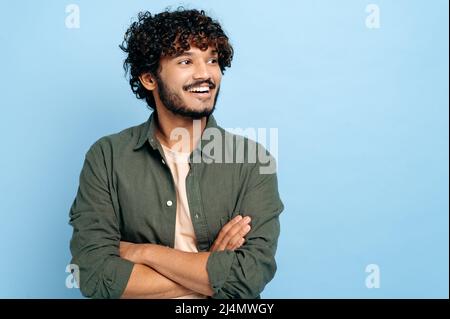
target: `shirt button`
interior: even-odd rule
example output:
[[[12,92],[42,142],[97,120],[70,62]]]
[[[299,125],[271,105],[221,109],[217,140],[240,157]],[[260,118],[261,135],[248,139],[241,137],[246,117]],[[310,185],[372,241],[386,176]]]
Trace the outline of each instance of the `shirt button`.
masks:
[[[163,162],[161,163],[165,165],[165,162],[163,158],[161,161]]]
[[[199,215],[197,214],[195,214],[195,218],[198,219],[199,217]]]
[[[174,203],[170,200],[169,199],[166,203],[168,207],[171,207],[173,204]]]

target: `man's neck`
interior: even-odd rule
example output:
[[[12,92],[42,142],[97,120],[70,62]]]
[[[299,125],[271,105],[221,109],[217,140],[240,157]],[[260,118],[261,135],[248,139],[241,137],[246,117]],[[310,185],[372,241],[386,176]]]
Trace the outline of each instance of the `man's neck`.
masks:
[[[157,125],[156,136],[161,144],[171,149],[176,143],[178,147],[182,142],[182,150],[185,152],[191,152],[197,144],[206,126],[207,118],[206,116],[198,120],[174,114],[163,107],[161,108],[157,108]],[[183,137],[183,140],[175,130],[181,128],[188,132],[188,138]],[[171,134],[175,134],[175,139],[171,139]]]

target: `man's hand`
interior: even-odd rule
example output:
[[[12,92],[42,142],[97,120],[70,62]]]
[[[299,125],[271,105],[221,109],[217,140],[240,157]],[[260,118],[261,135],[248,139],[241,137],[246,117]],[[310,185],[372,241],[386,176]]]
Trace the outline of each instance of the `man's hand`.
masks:
[[[251,218],[247,215],[244,219],[240,214],[226,224],[221,230],[219,234],[211,247],[210,251],[221,251],[226,249],[235,251],[234,250],[242,246],[245,241],[244,236],[249,232],[251,228],[249,224]]]
[[[121,257],[128,260],[138,264],[142,264],[144,263],[143,256],[143,249],[145,249],[144,244],[136,244],[128,242],[122,241],[120,243],[119,253],[120,251],[120,257]]]

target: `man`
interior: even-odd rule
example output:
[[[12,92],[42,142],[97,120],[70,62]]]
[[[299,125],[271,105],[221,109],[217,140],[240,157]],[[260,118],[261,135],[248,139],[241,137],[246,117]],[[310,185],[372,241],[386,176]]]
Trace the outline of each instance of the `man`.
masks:
[[[240,161],[239,157],[251,158],[251,152],[256,149],[273,163],[274,159],[258,144],[248,139],[242,139],[220,128],[212,115],[219,93],[222,74],[231,64],[233,50],[220,25],[200,11],[182,9],[167,11],[153,16],[148,12],[141,13],[127,31],[121,49],[128,54],[123,66],[130,71],[130,85],[137,97],[145,100],[154,111],[145,123],[99,139],[87,152],[80,176],[80,185],[70,211],[70,223],[74,229],[71,243],[72,263],[79,266],[81,292],[87,297],[102,298],[260,298],[260,294],[276,272],[275,255],[279,233],[279,215],[284,207],[278,195],[276,172],[262,173],[264,166],[260,156],[254,161]],[[237,147],[237,140],[245,142],[244,147]],[[231,154],[234,162],[223,160]],[[213,147],[204,144],[212,138]]]

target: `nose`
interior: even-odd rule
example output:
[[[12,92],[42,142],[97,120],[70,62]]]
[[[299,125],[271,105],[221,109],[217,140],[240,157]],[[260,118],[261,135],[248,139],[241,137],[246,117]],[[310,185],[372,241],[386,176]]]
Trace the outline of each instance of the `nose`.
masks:
[[[208,68],[206,63],[202,61],[197,63],[195,69],[193,76],[194,79],[207,79],[211,77],[210,72],[209,74]]]

